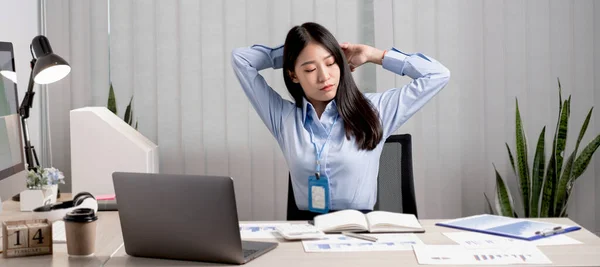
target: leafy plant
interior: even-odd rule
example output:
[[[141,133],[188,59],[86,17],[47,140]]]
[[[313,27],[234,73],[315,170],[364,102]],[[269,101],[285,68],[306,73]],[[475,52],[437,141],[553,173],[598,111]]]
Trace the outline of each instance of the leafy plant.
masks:
[[[133,127],[137,130],[138,126],[138,122],[136,121],[134,126],[133,121],[133,112],[131,107],[132,105],[133,96],[132,96],[128,105],[125,112],[123,120],[128,124]],[[111,111],[116,115],[118,116],[116,102],[116,100],[112,83],[110,85],[109,91],[109,95],[107,103],[107,108]]]
[[[573,151],[565,161],[563,156],[565,151],[569,118],[570,114],[571,96],[563,102],[560,80],[558,80],[559,98],[559,114],[557,124],[553,138],[552,150],[547,166],[545,159],[545,125],[539,135],[531,170],[528,163],[528,147],[524,129],[519,110],[518,99],[516,99],[516,164],[510,146],[506,143],[509,159],[514,173],[518,180],[520,196],[523,204],[523,217],[567,217],[566,211],[569,198],[572,192],[574,182],[583,174],[596,150],[600,145],[600,134],[595,138],[577,154],[582,139],[587,129],[593,110],[593,106],[589,111],[581,128]],[[504,216],[512,216],[517,217],[512,196],[506,184],[494,166],[496,177],[495,205],[497,213]],[[490,209],[492,209],[489,199],[485,196]]]
[[[29,170],[27,177],[27,187],[30,189],[39,189],[47,185],[51,185],[64,184],[64,178],[65,178],[63,173],[57,169],[52,167],[53,168],[48,168]]]

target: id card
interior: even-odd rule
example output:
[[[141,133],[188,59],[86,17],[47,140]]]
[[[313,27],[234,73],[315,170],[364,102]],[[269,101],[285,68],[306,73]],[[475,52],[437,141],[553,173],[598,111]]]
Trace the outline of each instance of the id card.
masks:
[[[328,179],[326,176],[322,176],[318,179],[314,176],[309,176],[308,203],[308,207],[311,212],[322,213],[327,213],[329,210],[329,188]]]

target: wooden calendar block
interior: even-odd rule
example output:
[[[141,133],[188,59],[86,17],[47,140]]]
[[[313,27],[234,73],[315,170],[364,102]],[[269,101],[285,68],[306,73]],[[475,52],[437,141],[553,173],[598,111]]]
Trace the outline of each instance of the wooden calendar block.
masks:
[[[4,246],[8,251],[8,249],[27,248],[28,246],[28,227],[24,224],[19,224],[17,225],[13,225],[7,226],[7,233],[6,235],[8,243]]]
[[[5,257],[17,257],[39,255],[52,254],[52,225],[45,219],[40,220],[32,220],[10,221],[6,221],[2,223],[2,246],[4,250],[2,254]]]
[[[28,242],[30,247],[48,247],[49,243],[52,239],[51,231],[51,227],[49,227],[48,223],[29,223],[27,225],[29,232],[29,238]]]

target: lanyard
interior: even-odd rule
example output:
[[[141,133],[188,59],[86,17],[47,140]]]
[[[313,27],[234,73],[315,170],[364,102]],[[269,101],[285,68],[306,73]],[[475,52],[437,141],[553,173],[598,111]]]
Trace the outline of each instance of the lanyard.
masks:
[[[323,150],[330,137],[334,127],[338,119],[339,115],[339,113],[335,118],[333,123],[330,129],[326,139],[322,146],[320,150],[318,149],[316,144],[313,139],[314,134],[312,128],[309,124],[309,128],[311,135],[310,134],[311,141],[314,147],[316,156],[316,171],[315,175],[318,180],[320,177],[320,162]]]

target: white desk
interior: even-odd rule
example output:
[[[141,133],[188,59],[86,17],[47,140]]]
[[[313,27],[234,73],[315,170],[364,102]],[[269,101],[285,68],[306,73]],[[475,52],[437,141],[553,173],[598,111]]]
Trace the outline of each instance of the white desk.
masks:
[[[94,257],[86,258],[69,258],[66,252],[66,244],[62,243],[53,245],[54,255],[4,259],[0,256],[0,266],[4,267],[21,266],[172,266],[224,266],[226,265],[199,262],[177,261],[130,257],[125,253],[119,218],[117,212],[100,212],[97,231],[96,252]],[[283,266],[287,267],[302,266],[318,267],[353,266],[419,266],[412,251],[392,252],[363,252],[341,253],[305,253],[300,242],[287,242],[283,240],[276,240],[280,242],[277,248],[249,262],[246,266]],[[554,262],[551,266],[600,266],[600,238],[585,229],[566,234],[584,243],[580,245],[562,246],[547,246],[539,248]],[[451,232],[456,230],[433,225],[440,220],[420,220],[427,233],[417,235],[426,244],[454,244],[441,232]],[[8,201],[3,204],[4,210],[0,215],[0,221],[6,220],[31,219],[31,213],[24,213],[18,212],[18,203]],[[542,219],[557,223],[568,224],[575,224],[569,218],[557,218],[555,219]]]

